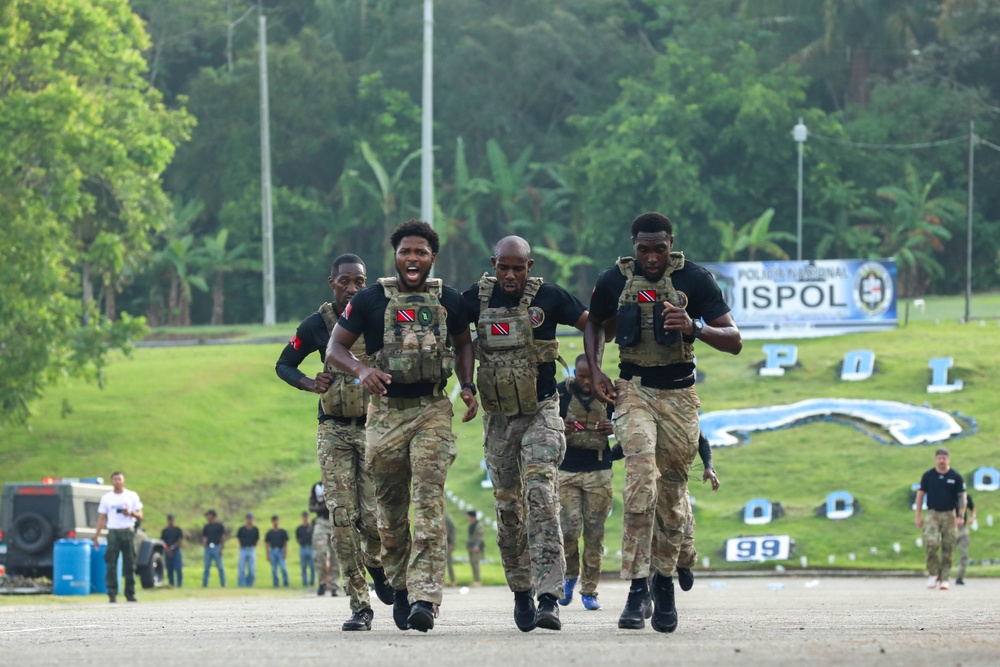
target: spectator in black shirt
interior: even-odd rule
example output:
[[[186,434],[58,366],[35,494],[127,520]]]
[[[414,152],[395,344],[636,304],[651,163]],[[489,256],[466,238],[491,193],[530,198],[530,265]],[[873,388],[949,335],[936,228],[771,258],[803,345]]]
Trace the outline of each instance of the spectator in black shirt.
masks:
[[[175,572],[176,574],[176,584],[178,588],[182,587],[183,571],[183,563],[181,549],[183,541],[183,531],[175,525],[175,514],[167,514],[167,525],[160,534],[164,545],[165,566],[167,571],[168,581],[171,586],[175,586]]]
[[[316,570],[314,563],[314,550],[312,545],[313,533],[313,528],[310,522],[310,516],[308,511],[302,511],[302,523],[296,528],[296,539],[300,549],[300,562],[302,581],[303,587],[310,587],[315,585]]]
[[[251,512],[245,515],[246,523],[237,531],[237,537],[240,544],[238,562],[238,587],[253,587],[256,573],[256,547],[259,541],[259,530],[254,524],[254,516]]]
[[[221,587],[225,587],[225,573],[223,568],[222,559],[225,536],[225,528],[222,522],[217,521],[217,513],[213,508],[204,513],[208,522],[202,529],[202,543],[204,547],[204,562],[203,587],[207,587],[212,563],[217,567]]]
[[[265,537],[265,542],[268,546],[270,565],[271,563],[273,586],[279,587],[278,572],[280,568],[284,587],[289,587],[289,579],[286,565],[287,551],[287,545],[289,541],[288,533],[279,526],[279,516],[274,514],[271,518],[272,524],[272,529],[268,531]]]

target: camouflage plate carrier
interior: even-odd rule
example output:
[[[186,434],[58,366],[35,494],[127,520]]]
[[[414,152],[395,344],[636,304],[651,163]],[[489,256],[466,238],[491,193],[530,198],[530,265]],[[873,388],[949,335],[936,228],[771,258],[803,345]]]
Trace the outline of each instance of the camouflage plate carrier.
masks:
[[[694,345],[684,341],[682,336],[678,334],[674,344],[661,344],[654,339],[654,312],[658,304],[667,301],[676,306],[680,306],[680,300],[669,276],[676,270],[683,268],[685,260],[682,252],[671,252],[669,261],[663,276],[657,282],[651,282],[641,275],[635,273],[635,260],[631,257],[620,257],[616,263],[620,271],[626,278],[626,283],[618,302],[619,314],[623,306],[637,305],[641,314],[640,320],[641,332],[639,342],[631,347],[620,347],[620,360],[643,367],[663,366],[694,361]]]
[[[441,304],[442,284],[441,279],[427,279],[425,292],[399,292],[397,278],[381,278],[377,280],[389,301],[385,310],[383,346],[375,355],[375,364],[379,369],[391,374],[393,382],[403,384],[431,382],[437,384],[451,376],[455,366],[455,353],[450,345],[447,329],[447,309]]]
[[[327,415],[348,418],[356,418],[365,416],[370,396],[362,387],[358,378],[351,374],[341,371],[325,360],[324,371],[333,376],[330,386],[320,397],[323,412]],[[325,303],[318,310],[331,334],[338,318],[331,304]],[[364,364],[369,364],[369,358],[365,353],[364,336],[360,336],[351,348],[351,352]]]
[[[596,430],[597,422],[607,418],[607,408],[593,394],[587,399],[578,389],[573,378],[568,378],[565,382],[569,400],[565,419],[571,424],[572,429],[566,436],[567,446],[603,452],[608,444],[608,436],[600,434]]]
[[[481,307],[477,324],[476,357],[479,363],[477,382],[483,408],[489,414],[511,416],[534,413],[538,410],[537,393],[538,364],[560,360],[557,341],[535,341],[528,309],[544,281],[540,278],[528,278],[518,305],[512,308],[490,308],[489,303],[497,279],[484,273],[478,284]]]

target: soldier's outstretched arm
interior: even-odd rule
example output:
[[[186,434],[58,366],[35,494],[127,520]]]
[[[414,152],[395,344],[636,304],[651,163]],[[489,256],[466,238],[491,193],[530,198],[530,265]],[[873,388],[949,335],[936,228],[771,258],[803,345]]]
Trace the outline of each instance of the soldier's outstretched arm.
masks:
[[[391,375],[380,370],[364,364],[353,355],[351,348],[360,336],[345,329],[338,324],[334,328],[329,340],[327,348],[327,362],[341,370],[358,377],[363,387],[373,395],[383,395],[387,394],[386,385],[391,384]]]
[[[583,330],[584,334],[584,345],[587,362],[592,374],[592,381],[595,393],[599,400],[606,403],[612,403],[616,395],[612,381],[601,369],[601,361],[603,357],[604,333],[609,321],[603,321],[589,313]]]
[[[470,332],[468,329],[452,337],[456,355],[456,374],[459,380],[463,385],[472,383],[474,370],[474,350]],[[461,421],[467,422],[474,418],[478,411],[478,401],[476,396],[470,388],[464,387],[460,395],[468,408]]]

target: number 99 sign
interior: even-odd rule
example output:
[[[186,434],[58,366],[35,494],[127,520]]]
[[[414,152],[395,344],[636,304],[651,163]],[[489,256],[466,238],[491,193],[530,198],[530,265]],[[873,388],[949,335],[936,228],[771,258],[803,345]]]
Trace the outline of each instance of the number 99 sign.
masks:
[[[726,543],[726,560],[730,562],[774,560],[787,560],[790,556],[790,548],[791,540],[788,535],[772,536],[757,536],[730,538]]]

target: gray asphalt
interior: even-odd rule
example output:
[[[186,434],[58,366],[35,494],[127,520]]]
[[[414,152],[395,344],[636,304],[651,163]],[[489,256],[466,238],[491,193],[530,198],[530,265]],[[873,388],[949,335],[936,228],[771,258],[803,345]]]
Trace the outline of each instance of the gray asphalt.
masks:
[[[0,607],[0,662],[4,665],[199,665],[410,665],[414,666],[655,665],[677,662],[685,667],[704,665],[1000,665],[1000,580],[972,580],[947,592],[925,589],[923,578],[820,578],[780,576],[739,579],[699,578],[692,591],[678,594],[680,625],[675,634],[618,630],[617,619],[628,591],[622,581],[603,581],[599,591],[604,610],[584,611],[577,595],[572,605],[561,609],[563,630],[522,633],[512,625],[512,596],[505,588],[448,589],[435,628],[427,634],[395,629],[389,608],[377,603],[374,626],[371,632],[344,633],[339,626],[349,615],[347,600],[294,592],[285,597],[241,597],[157,600],[155,592],[142,594],[139,604],[108,604],[96,595],[81,599],[61,598],[57,604],[7,604]]]

